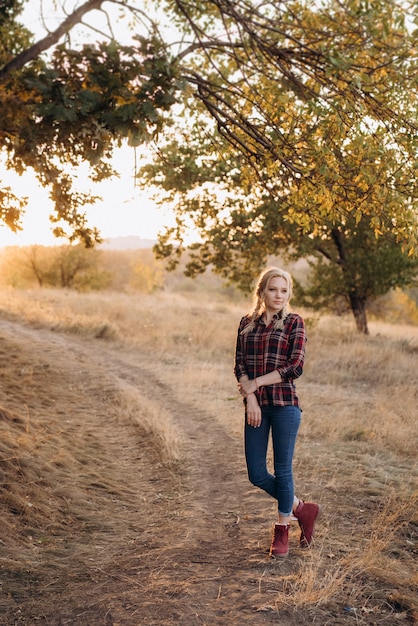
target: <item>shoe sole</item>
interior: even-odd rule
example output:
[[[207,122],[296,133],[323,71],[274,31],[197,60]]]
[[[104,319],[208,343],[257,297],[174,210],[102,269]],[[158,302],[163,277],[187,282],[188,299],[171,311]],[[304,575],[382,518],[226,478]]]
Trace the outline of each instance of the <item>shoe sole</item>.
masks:
[[[276,559],[277,558],[284,558],[288,556],[289,552],[289,551],[285,553],[275,554],[269,553],[270,558]]]

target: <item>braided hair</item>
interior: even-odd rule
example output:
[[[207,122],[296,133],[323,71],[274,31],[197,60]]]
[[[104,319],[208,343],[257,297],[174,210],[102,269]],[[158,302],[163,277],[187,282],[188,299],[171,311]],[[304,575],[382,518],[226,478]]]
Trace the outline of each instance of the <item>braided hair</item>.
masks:
[[[254,291],[253,304],[253,308],[249,315],[250,321],[241,332],[241,334],[246,334],[254,330],[256,320],[265,310],[264,298],[269,286],[271,279],[279,277],[284,278],[287,283],[289,293],[289,297],[274,324],[274,330],[283,330],[285,320],[289,313],[287,306],[291,297],[293,284],[291,276],[288,272],[277,267],[271,266],[262,271],[259,277]]]

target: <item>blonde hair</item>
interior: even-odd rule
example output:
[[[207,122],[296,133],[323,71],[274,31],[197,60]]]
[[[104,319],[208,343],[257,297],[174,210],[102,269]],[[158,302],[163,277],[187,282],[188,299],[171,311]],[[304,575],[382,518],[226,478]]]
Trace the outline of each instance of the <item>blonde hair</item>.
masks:
[[[274,325],[274,330],[283,330],[285,320],[289,313],[287,307],[292,294],[293,281],[291,275],[286,271],[273,266],[262,271],[257,281],[254,293],[254,298],[253,309],[249,314],[250,320],[248,324],[241,332],[242,335],[252,331],[255,327],[255,320],[265,311],[265,295],[268,289],[271,279],[279,277],[284,279],[287,283],[289,295],[288,299]]]

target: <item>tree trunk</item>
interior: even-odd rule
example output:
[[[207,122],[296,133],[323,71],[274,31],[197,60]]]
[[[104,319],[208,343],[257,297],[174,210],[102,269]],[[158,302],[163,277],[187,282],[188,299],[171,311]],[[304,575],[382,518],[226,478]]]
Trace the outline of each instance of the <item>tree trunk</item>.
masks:
[[[367,320],[366,307],[366,300],[357,296],[356,294],[350,294],[350,304],[352,312],[353,313],[356,325],[358,331],[366,335],[370,334],[369,333]]]

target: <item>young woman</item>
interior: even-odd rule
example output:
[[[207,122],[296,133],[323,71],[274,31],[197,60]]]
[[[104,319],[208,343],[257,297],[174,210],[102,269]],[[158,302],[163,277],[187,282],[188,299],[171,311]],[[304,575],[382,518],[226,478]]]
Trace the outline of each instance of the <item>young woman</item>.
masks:
[[[304,360],[306,337],[303,319],[295,313],[289,313],[287,308],[292,292],[292,279],[288,273],[276,267],[269,267],[260,274],[254,293],[254,306],[252,312],[241,319],[238,332],[234,370],[240,393],[245,401],[245,452],[249,480],[256,486],[264,490],[278,502],[278,519],[274,526],[270,555],[274,557],[286,557],[289,551],[288,533],[289,523],[293,516],[297,519],[301,530],[300,541],[301,548],[312,544],[315,523],[320,513],[320,506],[316,503],[299,500],[294,493],[292,466],[296,438],[301,419],[301,412],[294,382],[302,373]],[[274,467],[274,475],[267,470],[267,451],[270,432],[272,436]]]

